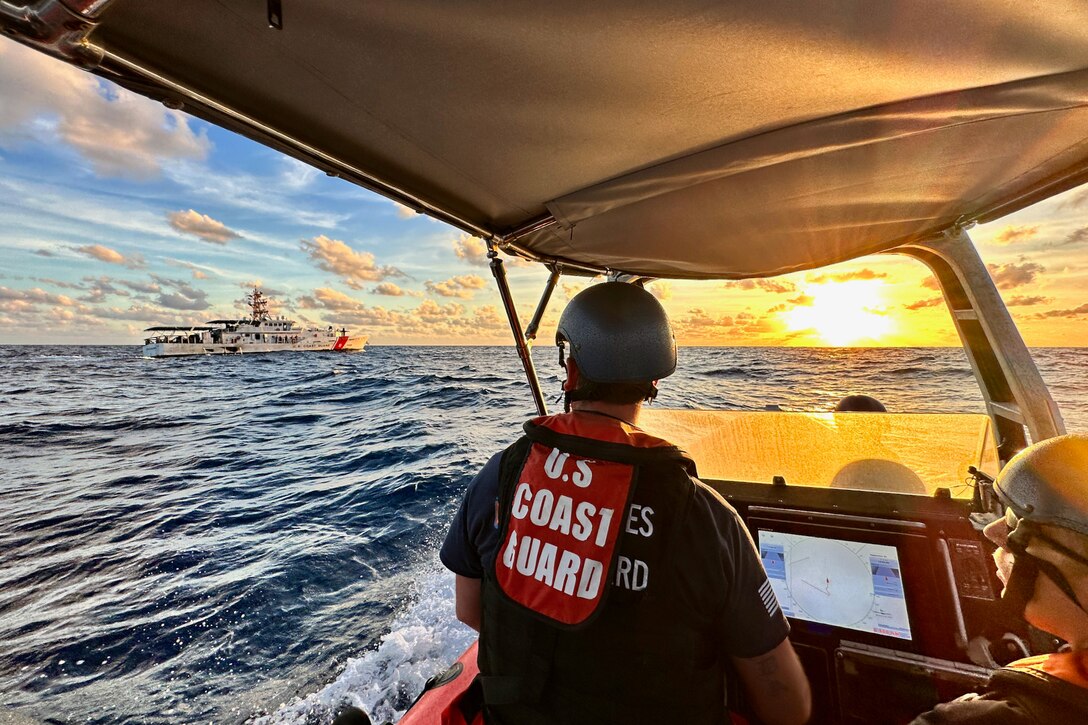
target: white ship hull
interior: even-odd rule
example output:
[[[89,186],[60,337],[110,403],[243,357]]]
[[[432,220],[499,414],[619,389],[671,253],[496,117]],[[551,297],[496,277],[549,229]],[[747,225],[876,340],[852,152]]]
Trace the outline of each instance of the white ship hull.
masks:
[[[143,345],[144,357],[156,357],[231,354],[248,354],[282,352],[327,351],[362,351],[368,338],[357,336],[334,336],[327,339],[319,339],[301,340],[296,343],[274,343],[252,342],[222,343],[184,343],[162,342]]]
[[[269,315],[268,298],[256,286],[246,300],[250,303],[251,317],[243,319],[214,319],[202,325],[149,327],[144,332],[154,333],[145,339],[142,350],[145,357],[271,353],[276,352],[356,351],[364,349],[367,336],[349,335],[346,328],[336,329],[331,326],[300,328],[294,320]]]

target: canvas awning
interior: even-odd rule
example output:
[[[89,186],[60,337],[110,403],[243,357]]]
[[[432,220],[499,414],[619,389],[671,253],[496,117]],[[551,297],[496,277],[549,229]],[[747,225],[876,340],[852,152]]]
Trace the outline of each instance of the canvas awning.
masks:
[[[0,22],[17,37],[83,63],[119,83],[256,138],[471,232],[513,243],[531,254],[655,276],[710,278],[774,275],[873,253],[968,221],[992,219],[1088,180],[1088,3],[1056,0],[1037,8],[1016,0],[782,2],[774,0],[731,2],[442,2],[351,3],[332,0],[150,3],[133,0],[67,0],[98,25],[75,31],[55,0],[35,3],[57,37],[34,41],[23,3],[7,1]]]
[[[206,331],[214,330],[215,328],[207,326],[153,326],[144,329],[143,332],[183,332]]]

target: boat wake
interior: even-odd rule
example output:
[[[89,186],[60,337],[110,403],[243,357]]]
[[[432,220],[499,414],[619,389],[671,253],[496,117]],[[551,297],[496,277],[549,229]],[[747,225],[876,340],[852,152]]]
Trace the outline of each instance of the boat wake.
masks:
[[[476,634],[455,619],[453,575],[444,569],[435,557],[427,562],[423,570],[415,579],[415,590],[411,602],[403,612],[395,618],[388,633],[382,637],[378,647],[348,661],[342,672],[335,680],[318,691],[283,705],[274,713],[249,720],[249,725],[312,725],[329,722],[340,708],[349,704],[364,709],[375,723],[397,722],[421,691],[427,679],[447,668],[472,642]]]

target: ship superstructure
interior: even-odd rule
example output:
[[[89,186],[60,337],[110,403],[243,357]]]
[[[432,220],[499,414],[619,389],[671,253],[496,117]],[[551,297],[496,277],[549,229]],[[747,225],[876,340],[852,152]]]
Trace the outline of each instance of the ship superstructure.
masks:
[[[259,353],[295,351],[358,351],[363,349],[367,340],[366,336],[348,334],[347,329],[300,327],[295,321],[280,317],[273,317],[268,310],[269,299],[256,287],[246,298],[252,314],[250,318],[210,320],[203,325],[189,326],[161,326],[149,327],[144,331],[152,334],[144,340],[143,353],[145,357],[181,356],[188,355]]]

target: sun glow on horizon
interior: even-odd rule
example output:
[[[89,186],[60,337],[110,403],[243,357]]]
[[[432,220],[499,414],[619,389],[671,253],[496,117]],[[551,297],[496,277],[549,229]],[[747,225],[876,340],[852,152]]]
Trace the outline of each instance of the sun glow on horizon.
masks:
[[[884,305],[883,296],[884,283],[879,280],[852,280],[812,285],[806,288],[794,307],[782,313],[782,318],[789,330],[793,332],[811,331],[830,346],[845,346],[864,341],[878,342],[892,332],[894,324]]]

